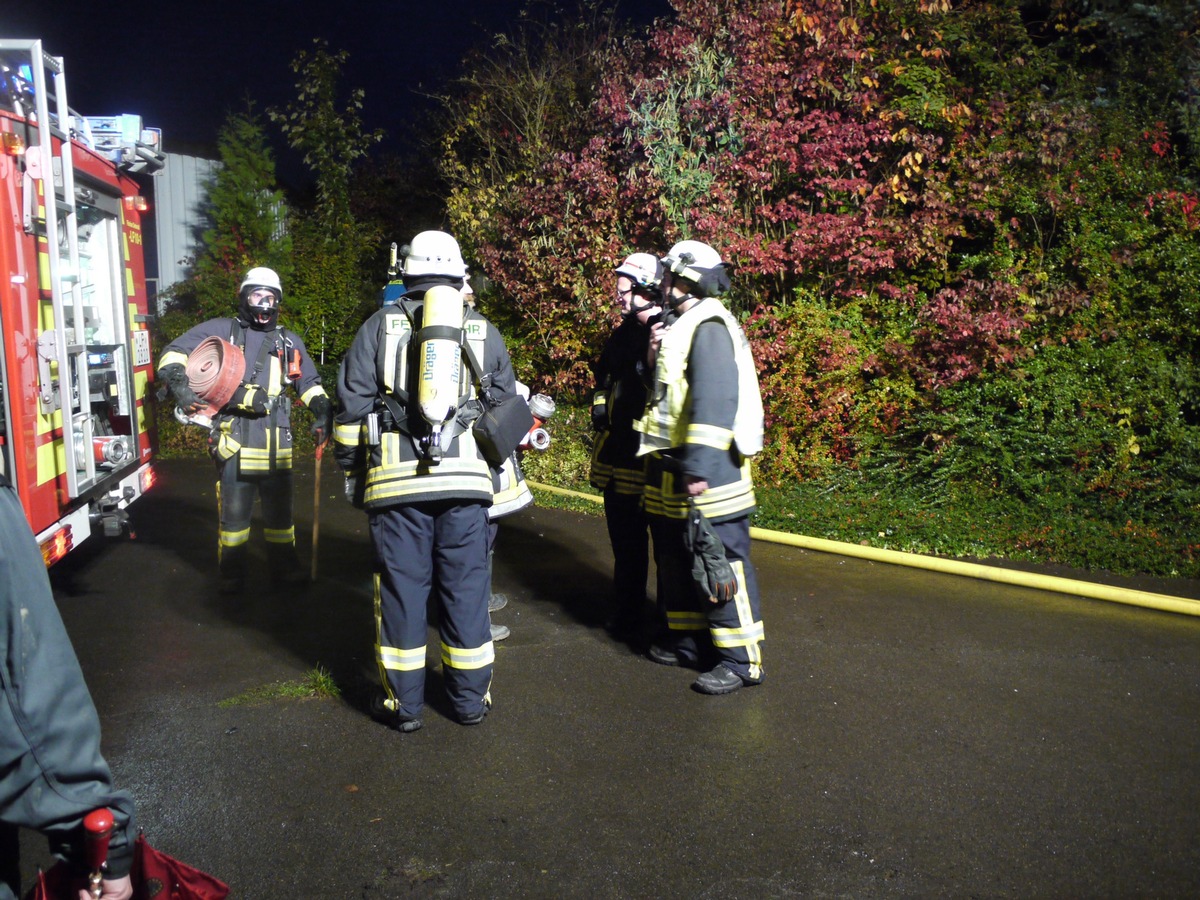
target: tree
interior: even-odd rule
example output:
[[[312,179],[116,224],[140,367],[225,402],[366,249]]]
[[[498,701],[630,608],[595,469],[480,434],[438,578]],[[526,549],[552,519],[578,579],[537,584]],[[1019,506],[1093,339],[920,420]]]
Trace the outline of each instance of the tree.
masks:
[[[360,115],[365,92],[352,88],[343,102],[341,98],[342,69],[349,55],[344,51],[330,53],[326,42],[317,39],[311,51],[301,51],[290,65],[296,76],[296,100],[283,110],[271,109],[269,115],[312,172],[317,189],[314,208],[294,220],[295,266],[287,312],[289,325],[300,333],[318,361],[338,360],[349,345],[379,285],[371,280],[373,256],[382,236],[357,222],[352,212],[350,184],[357,164],[364,160],[371,146],[382,140],[383,131],[364,131]]]
[[[287,230],[287,208],[282,191],[277,187],[274,158],[262,122],[255,112],[249,100],[244,111],[229,114],[217,138],[220,164],[207,192],[207,208],[211,226],[202,234],[202,248],[194,262],[189,279],[170,289],[173,328],[181,332],[196,321],[233,314],[241,277],[253,266],[268,266],[277,270],[286,283],[291,267],[291,240]]]

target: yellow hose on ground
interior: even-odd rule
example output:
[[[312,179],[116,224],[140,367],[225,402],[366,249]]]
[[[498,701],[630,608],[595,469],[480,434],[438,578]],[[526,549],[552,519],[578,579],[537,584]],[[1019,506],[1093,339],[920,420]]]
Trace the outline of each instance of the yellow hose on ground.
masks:
[[[806,549],[1013,585],[1200,617],[1200,600],[1179,597],[985,565],[803,536],[752,527],[750,533],[753,539]],[[602,503],[602,496],[552,486],[530,481],[531,487],[552,493]]]

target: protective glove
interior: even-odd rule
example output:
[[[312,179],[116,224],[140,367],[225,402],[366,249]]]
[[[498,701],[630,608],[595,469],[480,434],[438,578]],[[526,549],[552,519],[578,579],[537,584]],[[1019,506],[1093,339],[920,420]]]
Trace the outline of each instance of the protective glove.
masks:
[[[192,389],[186,373],[186,367],[181,363],[173,363],[163,367],[159,372],[160,378],[167,384],[175,398],[177,406],[186,414],[190,415],[202,409],[206,404]]]
[[[265,389],[256,384],[248,384],[244,383],[237,388],[224,408],[227,411],[258,416],[266,415],[268,411],[268,399]]]
[[[721,605],[730,601],[736,596],[738,585],[736,574],[727,560],[705,560],[706,578],[706,583],[708,590],[708,602],[714,605]]]
[[[333,419],[333,405],[327,396],[323,394],[317,394],[307,403],[314,420],[310,429],[317,447],[325,443],[332,431]]]
[[[609,428],[609,419],[607,402],[608,400],[608,392],[599,390],[594,393],[591,409],[591,421],[593,430],[598,432]]]
[[[690,505],[685,533],[685,545],[692,556],[692,577],[701,600],[712,605],[721,605],[735,598],[738,588],[737,576],[727,558],[722,544],[705,517],[694,505]]]
[[[356,473],[345,473],[345,477],[344,494],[347,500],[355,507],[361,509],[364,505],[364,495],[360,476]]]

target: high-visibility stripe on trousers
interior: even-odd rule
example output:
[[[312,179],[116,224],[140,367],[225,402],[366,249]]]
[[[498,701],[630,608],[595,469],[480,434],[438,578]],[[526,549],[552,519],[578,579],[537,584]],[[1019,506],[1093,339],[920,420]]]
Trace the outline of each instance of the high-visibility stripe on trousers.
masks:
[[[690,663],[700,660],[711,646],[719,662],[746,679],[756,681],[763,677],[762,645],[764,634],[756,572],[749,558],[750,538],[748,517],[710,524],[724,546],[726,556],[738,578],[738,589],[734,600],[715,606],[700,601],[691,573],[692,558],[684,543],[684,524],[659,516],[649,516],[659,574],[660,603],[665,609],[670,640],[679,656]]]
[[[441,658],[445,688],[457,716],[472,716],[488,703],[494,657],[487,606],[490,590],[488,570],[488,521],[484,505],[457,501],[438,501],[379,509],[369,512],[369,526],[375,557],[376,656],[389,705],[405,717],[417,717],[423,709],[428,630],[427,617],[429,605],[437,603]]]
[[[219,521],[218,541],[220,572],[223,577],[243,578],[246,574],[248,545],[255,497],[260,499],[265,540],[268,544],[269,558],[273,574],[282,575],[299,565],[295,549],[293,514],[293,476],[291,470],[279,470],[270,474],[247,474],[240,469],[238,457],[218,464],[217,494]]]

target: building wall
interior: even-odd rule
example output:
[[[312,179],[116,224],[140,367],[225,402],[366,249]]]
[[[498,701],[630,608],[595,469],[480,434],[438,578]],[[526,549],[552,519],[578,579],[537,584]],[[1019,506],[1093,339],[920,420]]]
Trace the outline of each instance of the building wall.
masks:
[[[167,153],[165,167],[154,178],[154,210],[157,245],[158,280],[157,287],[159,293],[187,277],[190,271],[190,262],[199,249],[201,234],[213,224],[205,213],[209,189],[221,164],[217,161],[198,157]]]

